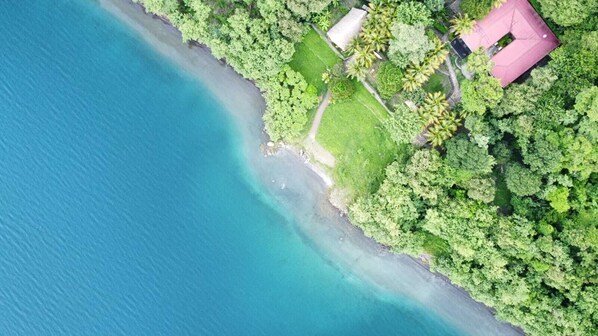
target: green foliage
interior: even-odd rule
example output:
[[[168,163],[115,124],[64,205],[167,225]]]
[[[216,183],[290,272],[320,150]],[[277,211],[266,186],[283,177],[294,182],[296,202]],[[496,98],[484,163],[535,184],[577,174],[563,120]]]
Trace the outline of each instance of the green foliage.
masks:
[[[566,212],[571,208],[568,201],[569,193],[569,189],[565,187],[560,187],[553,190],[546,196],[546,200],[550,202],[551,207],[553,207],[556,211],[561,213]]]
[[[414,1],[407,1],[399,4],[396,11],[397,13],[395,18],[395,22],[410,25],[420,24],[424,26],[430,26],[433,22],[431,17],[432,15],[431,11],[423,3]]]
[[[497,79],[489,75],[479,75],[472,81],[467,80],[463,82],[461,87],[462,93],[462,104],[463,110],[467,113],[474,113],[480,115],[484,114],[489,107],[491,109],[496,107],[502,98],[504,93],[500,83]]]
[[[445,44],[438,38],[435,37],[432,39],[433,47],[428,53],[426,53],[424,62],[420,64],[411,63],[406,70],[403,80],[403,87],[405,91],[413,91],[420,88],[427,82],[429,78],[441,65],[445,60],[448,54]]]
[[[593,31],[589,32],[572,30],[565,33],[562,40],[563,45],[551,53],[551,61],[548,65],[560,79],[554,83],[553,91],[555,95],[560,95],[572,100],[584,89],[592,86],[598,76],[598,59],[595,54],[598,54],[598,31]]]
[[[437,21],[436,20],[433,24],[433,27],[437,30],[442,34],[447,34],[449,31],[449,29],[443,24]]]
[[[574,107],[577,112],[582,115],[587,115],[590,120],[595,122],[598,121],[598,86],[593,86],[582,91],[576,98],[576,102]]]
[[[404,104],[399,104],[396,108],[392,118],[385,119],[383,122],[393,140],[398,144],[408,144],[412,143],[416,136],[422,131],[423,125],[418,114],[411,110]]]
[[[330,4],[331,0],[285,0],[284,2],[290,11],[295,15],[306,20],[310,15],[321,12]]]
[[[445,5],[445,1],[443,0],[424,0],[424,3],[428,8],[430,10],[433,12],[438,12],[443,10]]]
[[[541,183],[541,176],[533,172],[520,164],[515,163],[508,166],[505,175],[507,186],[512,193],[519,196],[527,196],[532,195],[540,191]]]
[[[343,101],[348,99],[352,97],[355,92],[355,82],[345,77],[339,77],[341,78],[336,78],[331,81],[330,85],[331,97],[334,103]]]
[[[481,76],[486,75],[491,71],[494,66],[494,64],[486,53],[484,48],[480,47],[480,48],[472,52],[467,58],[467,68],[471,73],[477,74]]]
[[[558,24],[564,26],[571,26],[579,24],[592,15],[598,12],[598,1],[594,0],[569,0],[565,1],[559,0],[538,0],[541,5],[542,13],[546,16],[554,20]]]
[[[474,178],[466,182],[465,186],[467,190],[467,194],[471,199],[480,201],[486,203],[490,203],[494,200],[496,191],[495,185],[495,181],[491,178]]]
[[[446,159],[449,166],[457,170],[465,173],[469,176],[479,176],[490,173],[495,163],[495,159],[490,155],[488,153],[487,149],[480,147],[473,143],[464,135],[459,135],[450,140],[446,144]]]
[[[419,64],[423,62],[426,56],[426,54],[434,48],[434,44],[428,37],[425,32],[424,26],[420,23],[410,25],[399,22],[392,27],[393,38],[390,42],[388,54],[389,59],[395,64],[401,68],[407,67],[410,63]]]
[[[460,15],[456,17],[450,21],[454,32],[459,35],[465,35],[470,33],[474,30],[475,20],[471,18],[470,18],[468,14],[463,14],[465,15]]]
[[[293,139],[299,136],[306,121],[306,112],[317,104],[317,97],[314,92],[310,93],[308,89],[308,85],[302,76],[298,73],[294,71],[288,66],[285,65],[277,77],[277,81],[269,81],[267,85],[267,89],[264,95],[267,103],[267,109],[264,117],[265,127],[273,141],[284,139]]]
[[[389,99],[401,90],[402,86],[403,71],[397,66],[390,62],[383,62],[380,66],[376,74],[376,87],[381,96],[386,99]]]
[[[475,19],[481,19],[485,17],[489,13],[493,6],[493,0],[462,0],[460,4],[460,8],[462,9],[464,13]]]
[[[330,11],[326,10],[316,15],[314,19],[315,24],[323,31],[326,31],[330,29],[332,25],[332,15]]]

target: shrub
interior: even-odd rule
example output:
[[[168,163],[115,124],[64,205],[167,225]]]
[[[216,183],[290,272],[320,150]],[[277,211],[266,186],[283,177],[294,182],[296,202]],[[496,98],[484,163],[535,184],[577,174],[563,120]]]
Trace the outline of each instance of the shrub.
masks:
[[[355,84],[353,80],[346,78],[335,78],[331,83],[331,96],[334,101],[341,101],[345,100],[349,98],[354,94],[355,90]]]
[[[380,66],[376,76],[376,84],[378,91],[383,98],[389,99],[395,94],[401,90],[402,86],[403,71],[399,67],[395,65],[390,62],[384,62]]]

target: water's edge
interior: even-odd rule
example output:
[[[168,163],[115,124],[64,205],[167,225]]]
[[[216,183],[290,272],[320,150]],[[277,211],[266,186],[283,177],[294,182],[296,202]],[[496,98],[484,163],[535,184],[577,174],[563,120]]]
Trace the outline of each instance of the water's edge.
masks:
[[[307,221],[296,220],[297,230],[306,243],[317,249],[326,259],[351,277],[371,284],[382,295],[388,294],[402,296],[417,302],[469,335],[523,335],[521,330],[509,324],[496,320],[489,308],[474,300],[463,290],[451,284],[446,277],[431,272],[409,256],[390,253],[387,249],[366,237],[328,202],[327,184],[318,173],[296,153],[288,148],[283,148],[274,156],[264,157],[259,149],[261,143],[267,140],[261,119],[265,106],[261,93],[251,82],[243,78],[223,62],[215,59],[207,48],[197,45],[186,45],[181,42],[180,32],[154,16],[146,15],[142,7],[127,0],[98,0],[100,5],[135,31],[156,50],[203,83],[230,113],[240,135],[241,155],[248,164],[251,175],[258,181],[257,189],[266,189],[277,204],[302,219],[312,219]],[[305,195],[306,188],[311,195]]]

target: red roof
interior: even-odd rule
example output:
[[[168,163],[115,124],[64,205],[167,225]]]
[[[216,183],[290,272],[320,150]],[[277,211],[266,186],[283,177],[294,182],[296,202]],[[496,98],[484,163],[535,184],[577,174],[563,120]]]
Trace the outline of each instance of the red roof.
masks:
[[[474,32],[463,36],[462,39],[472,51],[481,47],[488,48],[510,32],[514,40],[502,50],[492,57],[495,65],[491,72],[493,76],[499,79],[504,87],[519,77],[559,45],[559,41],[543,20],[537,13],[527,0],[509,0],[500,7],[491,11],[489,15],[475,25]]]

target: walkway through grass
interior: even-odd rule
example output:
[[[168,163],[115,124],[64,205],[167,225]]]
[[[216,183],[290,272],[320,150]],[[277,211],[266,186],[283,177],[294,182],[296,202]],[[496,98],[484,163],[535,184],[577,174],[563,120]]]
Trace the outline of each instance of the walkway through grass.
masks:
[[[325,112],[316,138],[318,142],[336,157],[335,180],[339,186],[350,188],[353,192],[352,197],[358,197],[374,191],[382,180],[386,166],[396,157],[397,147],[382,124],[381,120],[390,117],[385,109],[365,88],[362,84],[358,83],[356,87],[356,92],[353,97],[348,100],[331,104]]]
[[[325,71],[341,61],[340,59],[322,38],[311,28],[301,42],[295,46],[296,51],[290,63],[291,68],[301,73],[309,84],[314,85],[318,90],[319,95],[325,94],[326,89],[326,85],[322,80],[321,76]]]

